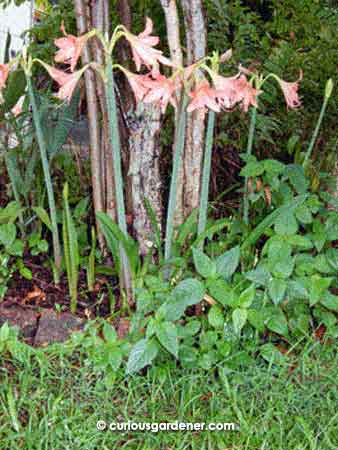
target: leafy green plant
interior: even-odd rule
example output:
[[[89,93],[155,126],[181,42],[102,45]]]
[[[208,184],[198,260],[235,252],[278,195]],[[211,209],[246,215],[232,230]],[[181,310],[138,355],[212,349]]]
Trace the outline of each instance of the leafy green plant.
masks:
[[[52,228],[53,245],[54,255],[54,264],[55,268],[54,272],[55,278],[55,282],[58,283],[61,269],[61,252],[58,228],[56,213],[56,209],[55,200],[49,165],[45,140],[41,125],[41,117],[36,102],[31,77],[31,70],[32,62],[25,61],[25,72],[29,96],[33,112],[33,118],[37,135],[37,139],[39,147],[43,169],[47,191],[49,206]]]

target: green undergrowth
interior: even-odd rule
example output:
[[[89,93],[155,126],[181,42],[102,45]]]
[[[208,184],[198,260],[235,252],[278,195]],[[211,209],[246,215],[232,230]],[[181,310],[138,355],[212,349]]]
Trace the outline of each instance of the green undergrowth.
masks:
[[[182,449],[313,450],[334,450],[338,444],[336,430],[337,416],[337,357],[332,341],[321,342],[310,339],[293,348],[284,360],[269,363],[254,353],[252,360],[232,369],[226,359],[211,370],[185,369],[171,361],[160,367],[155,365],[134,376],[126,376],[124,370],[114,371],[114,376],[108,384],[105,375],[82,349],[74,346],[70,341],[66,344],[55,344],[45,349],[33,349],[18,342],[11,333],[0,358],[0,449],[49,450],[133,449],[146,450]],[[109,422],[232,422],[239,426],[237,431],[165,432],[128,432],[98,431],[95,426],[98,420]]]

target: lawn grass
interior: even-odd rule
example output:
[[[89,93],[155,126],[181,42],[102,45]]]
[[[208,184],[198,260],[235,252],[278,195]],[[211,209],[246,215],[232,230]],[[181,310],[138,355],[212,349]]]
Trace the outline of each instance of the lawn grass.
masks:
[[[58,344],[29,356],[21,357],[21,362],[11,356],[0,355],[0,448],[8,450],[14,449],[37,450],[110,450],[114,449],[163,450],[171,449],[214,450],[232,449],[251,450],[332,450],[338,448],[337,433],[338,406],[337,399],[337,356],[333,345],[322,345],[318,342],[308,342],[297,357],[282,366],[269,365],[257,357],[255,365],[235,370],[220,368],[207,372],[199,370],[186,370],[174,367],[151,368],[142,376],[126,377],[123,372],[118,373],[110,388],[103,383],[103,375],[93,369],[83,356],[68,353]],[[132,432],[124,434],[110,431],[100,432],[95,428],[99,418],[108,422],[128,421],[155,422],[170,421],[199,422],[234,422],[239,425],[239,431],[213,432]]]

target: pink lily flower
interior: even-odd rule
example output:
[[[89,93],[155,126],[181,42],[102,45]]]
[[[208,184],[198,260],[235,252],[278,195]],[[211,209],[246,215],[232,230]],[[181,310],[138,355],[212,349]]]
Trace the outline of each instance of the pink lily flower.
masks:
[[[152,73],[155,77],[159,72],[159,63],[169,66],[173,66],[172,62],[168,58],[164,57],[162,51],[152,48],[159,43],[159,37],[155,36],[151,36],[153,29],[153,23],[151,19],[147,17],[145,30],[143,32],[136,36],[128,32],[124,35],[131,45],[133,59],[135,63],[137,71],[139,71],[143,63],[148,69],[152,68]]]
[[[0,64],[0,90],[1,90],[5,87],[6,83],[9,73],[10,69],[8,64]]]
[[[25,101],[25,95],[24,95],[20,97],[17,102],[11,110],[12,114],[16,117],[22,113],[23,109],[24,99]]]
[[[238,75],[230,77],[224,77],[220,75],[216,74],[212,77],[215,88],[217,92],[217,98],[222,108],[228,110],[233,108],[237,102],[242,101],[243,95],[240,89],[241,87],[238,82]]]
[[[44,67],[45,67],[52,79],[58,83],[60,88],[58,92],[55,96],[60,99],[68,102],[69,103],[78,82],[83,73],[85,68],[72,73],[66,73],[53,67],[49,65],[44,63]]]
[[[61,26],[61,30],[66,37],[55,39],[54,43],[59,49],[56,53],[54,58],[55,62],[69,64],[70,66],[70,70],[73,72],[82,52],[84,46],[89,36],[86,35],[78,37],[66,33],[63,22]]]
[[[155,79],[148,79],[144,81],[144,86],[149,88],[148,92],[143,99],[144,103],[156,103],[160,105],[162,114],[164,114],[166,110],[168,103],[172,104],[176,109],[177,103],[175,97],[175,93],[177,86],[174,80],[167,78],[159,73]]]
[[[145,84],[146,82],[151,81],[151,79],[149,75],[142,75],[134,74],[130,72],[125,72],[129,83],[132,89],[135,96],[136,102],[142,102],[145,96],[148,92],[149,91],[149,87]]]
[[[204,79],[198,83],[194,91],[188,94],[192,99],[187,109],[188,112],[191,112],[197,109],[203,108],[204,110],[208,108],[216,112],[220,112],[220,107],[217,101],[217,91],[211,87],[208,81]]]
[[[10,69],[8,64],[0,64],[0,103],[4,102],[3,101],[2,95],[2,91],[5,87],[6,83],[9,73]]]
[[[303,73],[304,72],[300,71],[300,75],[297,81],[293,82],[287,82],[277,77],[277,79],[279,83],[285,98],[288,107],[293,109],[298,107],[301,106],[301,102],[298,95],[299,82],[303,79]]]
[[[241,104],[243,111],[247,112],[250,106],[254,106],[257,107],[257,96],[262,92],[257,89],[254,88],[247,80],[246,76],[244,75],[240,75],[239,79],[237,81],[238,88],[238,92],[240,96]]]

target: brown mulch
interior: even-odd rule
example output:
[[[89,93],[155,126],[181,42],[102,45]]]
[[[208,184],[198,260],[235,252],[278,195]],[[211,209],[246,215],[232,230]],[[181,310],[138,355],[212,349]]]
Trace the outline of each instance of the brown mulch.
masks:
[[[103,276],[97,277],[93,293],[87,291],[86,274],[84,270],[80,270],[77,307],[76,315],[70,312],[70,302],[67,281],[64,275],[59,284],[55,286],[51,270],[40,256],[25,258],[25,264],[32,272],[32,279],[28,280],[22,277],[18,272],[14,273],[11,279],[4,299],[0,304],[0,326],[7,321],[12,326],[19,326],[20,334],[24,341],[32,345],[43,346],[53,342],[64,342],[73,331],[82,329],[86,321],[100,317],[107,317],[111,315],[107,288],[107,284],[113,285],[114,280]],[[114,321],[119,337],[123,337],[129,330],[129,320],[121,317],[118,321]],[[120,307],[117,302],[116,308]]]

